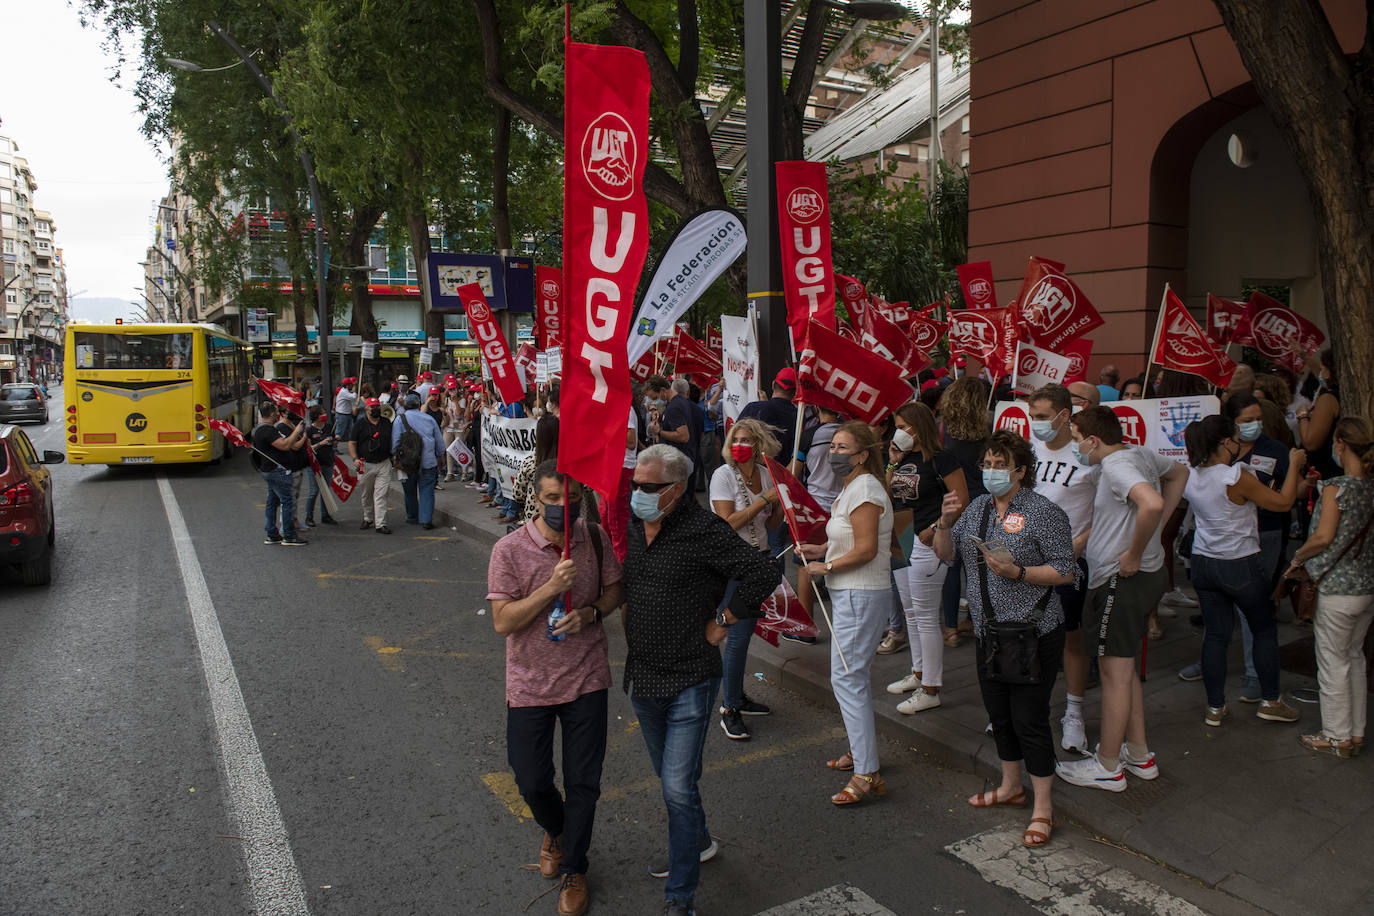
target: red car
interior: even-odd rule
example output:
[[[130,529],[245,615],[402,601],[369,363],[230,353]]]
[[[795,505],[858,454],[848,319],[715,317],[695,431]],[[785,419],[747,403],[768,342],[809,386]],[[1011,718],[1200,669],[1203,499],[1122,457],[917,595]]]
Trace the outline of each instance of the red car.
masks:
[[[55,539],[51,473],[44,465],[62,463],[65,456],[61,451],[45,450],[40,458],[26,434],[15,425],[0,426],[0,564],[14,565],[25,585],[44,585],[50,581]]]

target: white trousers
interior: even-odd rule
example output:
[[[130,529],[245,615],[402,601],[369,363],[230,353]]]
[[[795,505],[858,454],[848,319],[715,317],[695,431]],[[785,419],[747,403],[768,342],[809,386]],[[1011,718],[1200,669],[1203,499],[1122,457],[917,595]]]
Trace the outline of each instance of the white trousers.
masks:
[[[883,636],[892,599],[891,589],[834,589],[830,590],[833,633],[831,660],[831,682],[847,733],[856,773],[867,774],[879,770],[876,730],[872,700],[871,667],[875,651]],[[844,661],[850,669],[846,673]],[[842,649],[844,662],[840,658]]]
[[[1367,679],[1363,643],[1374,615],[1374,595],[1345,596],[1318,594],[1314,630],[1323,734],[1337,741],[1364,737],[1367,711]]]

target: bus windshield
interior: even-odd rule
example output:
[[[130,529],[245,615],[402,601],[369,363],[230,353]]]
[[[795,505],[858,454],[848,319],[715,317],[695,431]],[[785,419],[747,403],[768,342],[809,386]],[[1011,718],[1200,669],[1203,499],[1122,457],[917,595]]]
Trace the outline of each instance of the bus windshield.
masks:
[[[155,333],[121,334],[86,332],[74,332],[76,369],[121,369],[125,370],[192,369],[193,340],[195,335],[189,333]]]

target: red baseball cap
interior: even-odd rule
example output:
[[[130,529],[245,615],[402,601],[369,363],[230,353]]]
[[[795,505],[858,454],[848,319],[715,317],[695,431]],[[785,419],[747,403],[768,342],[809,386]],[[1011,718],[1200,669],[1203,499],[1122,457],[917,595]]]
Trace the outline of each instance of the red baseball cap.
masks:
[[[370,407],[371,406],[380,406],[381,404],[380,399],[376,397],[370,397],[365,400],[365,405]]]
[[[789,391],[796,391],[798,375],[794,367],[785,367],[776,374],[774,381],[774,385]]]

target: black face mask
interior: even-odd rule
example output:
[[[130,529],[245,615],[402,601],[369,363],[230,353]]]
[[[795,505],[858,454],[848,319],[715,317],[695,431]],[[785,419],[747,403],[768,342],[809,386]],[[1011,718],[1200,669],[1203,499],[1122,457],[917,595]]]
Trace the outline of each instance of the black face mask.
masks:
[[[373,420],[380,418],[381,414],[380,409],[376,408],[371,408],[368,412],[368,416]]]
[[[556,532],[564,532],[569,524],[574,524],[580,517],[582,501],[578,499],[567,506],[541,503],[544,522],[551,529]]]

